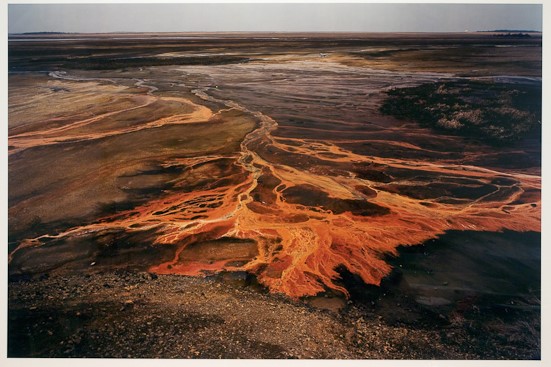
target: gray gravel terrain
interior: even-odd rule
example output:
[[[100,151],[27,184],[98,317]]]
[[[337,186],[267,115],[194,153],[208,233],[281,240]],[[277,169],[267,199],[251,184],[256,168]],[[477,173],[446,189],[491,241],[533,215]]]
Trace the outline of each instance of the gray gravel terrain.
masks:
[[[516,325],[499,331],[495,320],[485,320],[482,324],[466,312],[441,314],[425,309],[416,308],[405,299],[388,296],[367,304],[333,298],[329,295],[304,302],[270,294],[235,277],[195,278],[171,275],[159,276],[153,274],[116,271],[103,273],[75,275],[45,275],[9,281],[8,357],[69,357],[148,358],[265,359],[288,358],[311,359],[526,359],[539,358],[539,348],[526,337],[530,335]],[[515,334],[519,340],[511,340]]]

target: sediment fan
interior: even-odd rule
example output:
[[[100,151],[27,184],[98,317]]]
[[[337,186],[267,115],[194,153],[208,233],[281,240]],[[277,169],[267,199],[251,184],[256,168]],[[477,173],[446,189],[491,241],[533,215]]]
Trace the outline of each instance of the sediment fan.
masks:
[[[539,191],[541,183],[538,176],[502,172],[492,169],[463,164],[458,162],[364,155],[342,146],[361,143],[384,144],[391,148],[430,152],[410,142],[397,140],[339,140],[337,130],[332,141],[273,135],[279,125],[274,118],[233,101],[215,97],[216,91],[203,88],[193,90],[199,101],[160,95],[142,79],[135,83],[139,92],[126,95],[136,104],[130,107],[43,130],[10,135],[11,154],[16,157],[32,147],[91,141],[185,124],[210,126],[241,118],[253,120],[257,126],[242,139],[236,154],[202,155],[192,151],[189,158],[172,158],[164,163],[164,170],[179,167],[185,174],[175,180],[166,194],[130,209],[106,216],[93,223],[74,227],[56,234],[23,240],[10,255],[11,267],[16,266],[29,250],[43,246],[52,246],[72,238],[96,238],[110,232],[148,232],[148,240],[159,246],[168,245],[175,247],[173,258],[149,267],[151,272],[202,275],[225,270],[251,272],[273,292],[282,292],[293,298],[317,294],[327,288],[349,294],[338,282],[339,275],[336,269],[341,266],[358,275],[368,284],[377,284],[390,272],[390,266],[381,259],[384,253],[395,253],[398,245],[415,245],[452,229],[537,231],[540,227],[539,199],[530,200],[529,192]],[[157,111],[170,110],[170,115],[131,126],[119,126],[126,115],[147,108]],[[191,187],[193,172],[207,166],[211,169],[195,177],[204,178],[205,174],[218,176],[204,185]],[[92,83],[93,79],[80,80],[75,76],[56,74],[56,78],[74,83]],[[201,251],[209,249],[222,255],[201,257]],[[216,113],[201,102],[220,106]],[[343,121],[349,126],[362,125],[351,121]],[[459,185],[470,189],[454,191]],[[427,132],[418,130],[419,137]]]

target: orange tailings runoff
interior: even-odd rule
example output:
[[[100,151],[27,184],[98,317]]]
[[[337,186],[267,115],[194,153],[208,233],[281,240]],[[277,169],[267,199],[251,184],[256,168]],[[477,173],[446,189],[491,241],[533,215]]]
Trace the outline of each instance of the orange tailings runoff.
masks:
[[[284,293],[293,298],[314,295],[327,289],[349,294],[338,282],[339,275],[336,270],[340,265],[360,276],[365,283],[378,285],[392,268],[381,258],[384,253],[396,254],[397,246],[418,244],[452,230],[499,231],[506,229],[517,231],[540,231],[540,195],[528,195],[541,189],[541,178],[535,175],[501,172],[490,169],[460,164],[427,162],[421,160],[373,157],[356,154],[334,144],[307,139],[283,139],[271,135],[278,125],[273,119],[258,112],[244,111],[254,115],[259,121],[258,127],[247,135],[241,144],[240,154],[232,158],[241,178],[241,182],[188,192],[174,192],[130,210],[103,218],[98,222],[69,230],[56,236],[60,237],[109,228],[120,229],[130,232],[155,229],[155,237],[151,240],[158,246],[169,244],[177,247],[171,261],[151,265],[150,271],[162,274],[204,275],[224,271],[245,271],[256,275],[259,281],[273,292]],[[449,200],[405,194],[398,188],[414,188],[417,183],[404,179],[388,183],[374,182],[350,172],[329,175],[315,169],[305,169],[291,161],[287,163],[271,159],[274,150],[316,158],[336,165],[345,163],[376,165],[399,170],[411,170],[450,177],[460,177],[468,181],[467,186],[477,182],[496,189],[474,199]],[[213,255],[207,260],[192,252],[194,245],[207,242]],[[196,162],[214,161],[222,157],[195,158]],[[36,239],[20,246],[35,246],[40,240]],[[214,99],[206,94],[198,94],[203,99]],[[194,161],[191,157],[186,164],[193,167]],[[233,103],[229,108],[245,109]]]
[[[417,199],[404,195],[351,174],[328,176],[308,170],[295,168],[293,164],[271,163],[267,152],[271,146],[289,151],[290,147],[271,135],[278,125],[274,120],[260,113],[254,113],[261,122],[259,127],[248,135],[241,145],[241,155],[236,162],[249,174],[242,184],[206,192],[197,191],[153,202],[141,208],[139,217],[134,217],[124,224],[127,228],[134,223],[142,223],[156,217],[152,214],[178,202],[182,205],[177,213],[163,215],[161,220],[165,224],[156,240],[158,244],[177,243],[181,245],[172,261],[150,267],[153,272],[193,275],[222,270],[251,272],[273,292],[282,292],[293,298],[314,295],[329,287],[348,296],[348,291],[334,281],[340,277],[335,268],[342,266],[360,276],[365,283],[377,285],[390,272],[391,266],[381,259],[384,253],[396,254],[397,246],[418,244],[450,230],[474,230],[497,231],[508,229],[518,231],[540,231],[539,197],[523,200],[524,191],[538,191],[541,186],[541,177],[519,174],[514,176],[483,168],[470,166],[428,163],[421,161],[361,156],[328,143],[296,139],[292,146],[293,153],[312,156],[337,164],[350,162],[383,165],[400,169],[413,169],[446,176],[460,176],[482,184],[499,182],[498,177],[509,177],[502,186],[496,185],[496,190],[474,200],[457,203],[452,200]],[[258,255],[244,264],[235,265],[231,260],[208,263],[198,261],[190,262],[180,257],[180,253],[194,241],[217,238],[251,239],[257,243]],[[205,213],[205,218],[194,220],[178,220],[185,212],[191,215],[197,203],[208,202],[213,198],[218,203],[215,208]]]

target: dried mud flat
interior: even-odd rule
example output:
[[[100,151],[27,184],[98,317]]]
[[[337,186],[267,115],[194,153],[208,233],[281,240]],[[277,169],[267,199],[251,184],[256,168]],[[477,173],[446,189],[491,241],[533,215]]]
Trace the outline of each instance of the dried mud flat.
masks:
[[[506,37],[489,34],[456,35],[235,35],[151,36],[147,46],[140,37],[88,36],[60,43],[55,36],[15,36],[9,42],[9,352],[11,356],[74,356],[224,358],[483,358],[538,359],[539,355],[541,136],[534,94],[541,90],[541,36]],[[433,123],[456,131],[440,131],[401,112],[409,97],[406,88],[387,115],[380,111],[390,89],[421,86],[417,91],[431,90]],[[486,131],[492,139],[507,137],[508,141],[487,143],[462,131]],[[512,115],[511,125],[494,121]],[[499,101],[491,105],[482,103],[489,98]],[[493,124],[480,127],[489,117]]]

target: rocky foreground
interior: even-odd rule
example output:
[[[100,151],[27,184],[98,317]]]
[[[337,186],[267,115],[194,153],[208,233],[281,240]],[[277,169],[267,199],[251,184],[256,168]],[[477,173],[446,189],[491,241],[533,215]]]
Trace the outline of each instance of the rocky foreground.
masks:
[[[299,358],[304,359],[540,359],[539,310],[532,312],[512,304],[499,310],[486,308],[483,303],[464,303],[451,310],[422,307],[406,297],[383,287],[370,301],[345,300],[328,295],[302,302],[267,293],[244,277],[226,275],[215,278],[200,278],[120,271],[75,275],[45,275],[28,278],[11,279],[9,284],[8,357],[202,358],[211,359]]]

